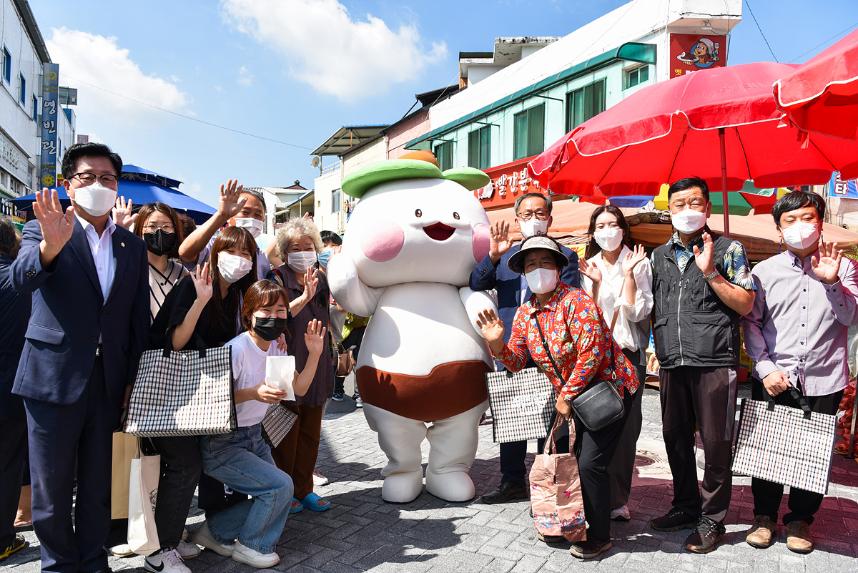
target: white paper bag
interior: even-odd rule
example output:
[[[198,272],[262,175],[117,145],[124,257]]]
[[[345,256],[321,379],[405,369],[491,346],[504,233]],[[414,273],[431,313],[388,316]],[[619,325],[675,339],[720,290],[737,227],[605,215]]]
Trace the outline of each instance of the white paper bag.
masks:
[[[284,400],[288,401],[295,400],[294,391],[292,386],[295,374],[295,360],[294,356],[268,356],[266,362],[266,372],[265,383],[273,388],[286,392],[287,394]]]
[[[160,549],[160,545],[155,520],[155,512],[160,474],[160,456],[145,456],[141,455],[131,460],[131,467],[129,489],[128,532],[127,542],[132,551],[140,555],[148,555]]]

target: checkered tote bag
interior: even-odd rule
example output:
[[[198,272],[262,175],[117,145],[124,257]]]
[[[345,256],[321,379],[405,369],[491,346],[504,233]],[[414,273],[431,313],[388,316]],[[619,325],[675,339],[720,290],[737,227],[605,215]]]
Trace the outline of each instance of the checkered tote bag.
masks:
[[[298,415],[282,403],[270,405],[261,423],[262,427],[263,436],[273,448],[277,447],[286,436],[292,428],[297,420]]]
[[[125,432],[139,437],[163,437],[224,434],[236,429],[236,419],[230,346],[200,350],[172,351],[168,349],[147,351],[142,354],[128,409]]]
[[[763,401],[742,399],[738,433],[734,451],[733,472],[821,494],[827,494],[831,465],[832,450],[835,438],[835,416],[812,412],[804,399],[796,390],[790,389],[796,393],[801,409],[776,404],[770,399]]]
[[[493,440],[497,443],[503,443],[545,438],[550,428],[555,406],[554,389],[546,375],[537,368],[531,367],[515,373],[507,371],[493,372],[486,374],[490,406],[493,419]]]

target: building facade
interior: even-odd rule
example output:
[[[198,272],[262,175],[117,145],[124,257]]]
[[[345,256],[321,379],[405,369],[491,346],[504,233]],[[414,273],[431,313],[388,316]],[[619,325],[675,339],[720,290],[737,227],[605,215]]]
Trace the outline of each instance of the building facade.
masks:
[[[28,194],[43,186],[54,187],[58,182],[57,178],[63,152],[75,142],[75,115],[71,106],[75,103],[76,91],[60,87],[56,64],[52,63],[40,31],[26,0],[0,0],[0,199],[9,199]],[[44,85],[51,89],[49,123],[45,130],[48,135],[43,142],[43,121],[45,117]],[[44,172],[52,174],[50,180],[41,176],[42,158],[51,158]],[[11,214],[11,207],[4,203],[3,212]],[[43,144],[47,146],[43,154]]]
[[[529,48],[526,37],[518,42],[524,45],[514,61],[495,71],[487,62],[488,51],[482,58],[469,54],[468,64],[482,66],[477,76],[460,63],[461,81],[467,88],[429,109],[430,130],[410,140],[404,147],[411,149],[431,149],[444,168],[471,166],[485,170],[493,181],[477,194],[487,209],[507,207],[522,193],[538,189],[527,175],[526,163],[572,129],[646,85],[696,70],[726,64],[728,34],[741,20],[742,0],[634,0],[559,39],[544,38],[530,39],[535,45]],[[503,58],[515,39],[498,39],[492,59]]]

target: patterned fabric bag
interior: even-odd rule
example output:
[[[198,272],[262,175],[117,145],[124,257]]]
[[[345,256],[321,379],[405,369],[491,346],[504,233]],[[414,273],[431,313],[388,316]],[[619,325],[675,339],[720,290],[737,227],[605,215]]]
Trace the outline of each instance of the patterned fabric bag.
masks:
[[[272,448],[276,448],[289,432],[296,422],[298,415],[281,402],[270,406],[267,411],[262,421],[262,431],[263,437],[269,444]]]
[[[537,368],[533,367],[514,373],[507,371],[486,373],[486,379],[493,422],[493,442],[503,443],[545,438],[548,432],[553,414],[555,400],[553,387],[546,375]]]
[[[734,450],[733,472],[821,494],[827,494],[835,435],[836,416],[812,412],[804,397],[792,386],[790,391],[802,409],[779,405],[766,393],[767,400],[761,401],[742,399],[738,433]]]
[[[233,382],[230,346],[200,350],[174,351],[168,349],[147,351],[142,354],[136,379],[131,395],[125,429],[126,433],[140,437],[162,437],[224,434],[236,429],[236,416],[233,392]]]
[[[577,461],[573,454],[557,454],[554,438],[555,432],[564,421],[559,415],[546,440],[544,452],[536,455],[530,473],[530,495],[534,524],[538,533],[546,537],[563,537],[569,541],[581,541],[586,539],[586,528],[584,506]],[[574,424],[569,424],[570,452],[575,440]]]

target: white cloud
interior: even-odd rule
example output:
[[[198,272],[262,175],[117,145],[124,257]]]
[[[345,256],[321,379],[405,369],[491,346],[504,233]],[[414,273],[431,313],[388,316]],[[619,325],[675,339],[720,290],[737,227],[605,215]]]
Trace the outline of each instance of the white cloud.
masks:
[[[176,86],[177,78],[173,77],[169,80],[145,73],[131,58],[128,50],[120,47],[115,37],[108,37],[65,28],[54,28],[47,45],[53,60],[59,64],[61,83],[79,89],[78,113],[85,117],[100,114],[122,113],[126,117],[130,114],[152,111],[140,102],[174,111],[184,110],[189,101],[189,97]]]
[[[254,80],[254,76],[247,67],[242,65],[239,69],[237,83],[244,86],[249,86],[253,84]]]
[[[355,20],[338,0],[222,0],[222,10],[226,20],[240,31],[271,47],[285,58],[293,75],[318,91],[345,100],[354,100],[385,92],[393,84],[411,81],[419,77],[426,66],[439,62],[447,55],[447,45],[441,41],[425,46],[415,25],[404,24],[394,31],[381,19],[368,14],[364,20]]]

